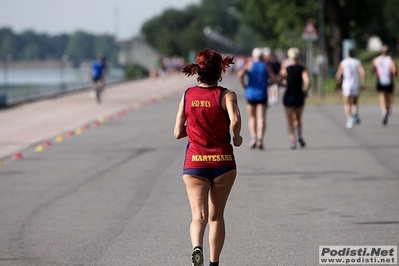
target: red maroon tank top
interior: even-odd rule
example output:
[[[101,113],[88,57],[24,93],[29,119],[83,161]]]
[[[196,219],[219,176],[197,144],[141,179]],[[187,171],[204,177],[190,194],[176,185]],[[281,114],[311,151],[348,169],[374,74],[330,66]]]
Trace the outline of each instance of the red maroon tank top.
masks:
[[[195,86],[186,90],[185,95],[185,114],[187,121],[187,125],[186,130],[188,138],[188,145],[187,145],[184,169],[193,168],[209,168],[235,166],[235,160],[233,152],[233,148],[230,143],[231,139],[229,128],[230,122],[227,111],[222,108],[221,101],[221,92],[226,89],[220,86],[212,87],[203,87]]]

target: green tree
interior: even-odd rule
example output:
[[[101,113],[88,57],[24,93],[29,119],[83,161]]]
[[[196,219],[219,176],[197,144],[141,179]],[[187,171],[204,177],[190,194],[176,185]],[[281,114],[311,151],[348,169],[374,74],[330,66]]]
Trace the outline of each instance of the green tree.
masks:
[[[19,38],[13,32],[10,28],[4,28],[0,29],[0,60],[4,60],[8,54],[12,54],[14,59],[19,59],[19,52],[21,49],[21,43]]]
[[[60,60],[65,53],[73,60],[94,59],[98,53],[102,53],[107,57],[109,61],[115,64],[117,63],[118,49],[118,44],[114,42],[113,36],[109,35],[95,35],[81,31],[77,31],[70,36],[66,34],[63,34],[52,36],[45,34],[38,34],[31,30],[24,31],[20,34],[14,34],[10,28],[0,28],[0,59],[4,59],[10,52],[13,56],[14,60]]]
[[[397,13],[398,0],[382,0],[380,1],[366,0],[360,3],[360,7],[356,11],[356,20],[351,21],[351,31],[353,37],[360,42],[363,41],[364,45],[366,40],[371,36],[375,35],[380,37],[384,43],[396,48],[396,46],[399,41],[399,35],[397,32],[397,26],[399,23],[399,17]]]
[[[65,53],[72,59],[75,60],[81,60],[91,58],[95,58],[96,56],[94,46],[94,36],[91,34],[81,31],[75,31],[70,37],[68,41]]]
[[[47,46],[48,40],[47,41],[48,36],[46,35],[37,35],[34,31],[30,30],[29,30],[22,32],[20,36],[22,48],[21,59],[24,60],[40,60],[45,59],[46,55]]]
[[[49,37],[48,44],[48,48],[46,58],[51,59],[60,60],[65,53],[66,55],[66,48],[69,40],[69,36],[66,34],[60,34],[62,35],[58,35]]]
[[[141,31],[146,41],[164,54],[170,56],[175,54],[180,55],[186,53],[186,43],[192,41],[187,36],[188,34],[191,38],[193,35],[184,30],[184,29],[196,27],[194,28],[196,34],[202,26],[195,23],[195,17],[192,16],[198,8],[193,5],[188,13],[173,9],[169,9],[165,11],[160,15],[146,22],[142,27]]]
[[[144,23],[141,29],[142,34],[147,42],[166,55],[187,55],[190,50],[200,51],[207,46],[212,46],[213,42],[206,37],[203,32],[204,27],[208,26],[219,33],[228,38],[234,39],[240,24],[239,19],[228,11],[233,7],[233,1],[229,0],[203,0],[201,5],[191,5],[182,10],[170,9],[166,10],[159,16],[155,17]]]
[[[330,50],[332,54],[332,65],[336,68],[342,59],[342,42],[344,39],[348,39],[352,37],[351,32],[351,25],[355,25],[355,22],[360,20],[363,14],[359,18],[359,14],[360,14],[366,11],[359,11],[360,6],[363,10],[367,10],[367,5],[371,2],[362,0],[325,0],[325,11],[328,19],[329,25],[331,31],[331,35],[328,42]]]
[[[233,7],[233,1],[229,0],[202,0],[199,10],[198,18],[200,18],[204,26],[209,26],[223,35],[231,39],[233,39],[237,32],[240,22],[238,18],[230,12]]]
[[[115,42],[113,36],[107,34],[103,35],[100,35],[95,37],[94,42],[94,51],[96,55],[101,53],[102,54],[106,57],[108,62],[113,62],[111,63],[115,64],[117,63],[118,51],[118,46]]]
[[[326,47],[329,55],[331,65],[337,66],[342,58],[342,40],[350,38],[355,40],[359,47],[364,47],[367,40],[367,36],[375,35],[379,36],[387,43],[393,44],[398,41],[399,37],[396,30],[396,26],[399,22],[399,17],[396,13],[397,0],[383,0],[379,1],[371,0],[323,0],[325,8],[325,29],[324,34]],[[277,1],[269,0],[236,0],[235,7],[242,13],[242,22],[250,28],[262,45],[266,45],[274,47],[287,48],[294,45],[299,47],[301,43],[301,33],[307,21],[312,20],[318,27],[318,17],[320,0],[281,0]]]
[[[24,60],[37,60],[41,59],[40,56],[40,46],[37,44],[33,43],[31,44],[25,45],[22,53],[22,57],[20,57]]]
[[[248,26],[261,42],[259,45],[283,48],[287,48],[293,45],[292,41],[296,39],[300,39],[301,34],[306,22],[310,20],[316,23],[317,19],[317,0],[282,0],[278,1],[268,0],[236,0],[236,7],[242,14],[242,22]]]

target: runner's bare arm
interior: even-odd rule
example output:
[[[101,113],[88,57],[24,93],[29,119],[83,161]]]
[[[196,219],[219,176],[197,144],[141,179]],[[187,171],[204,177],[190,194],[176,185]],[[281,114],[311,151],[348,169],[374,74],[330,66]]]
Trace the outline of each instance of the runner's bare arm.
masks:
[[[361,90],[365,90],[366,82],[366,73],[363,66],[361,64],[359,67],[360,78],[361,86]]]
[[[375,63],[376,59],[375,57],[372,61],[372,66],[370,70],[371,74],[376,74],[376,70]]]
[[[270,83],[273,84],[279,83],[278,82],[278,81],[274,72],[270,66],[271,65],[267,64],[267,71],[270,79]]]
[[[279,76],[280,74],[279,86],[285,86],[285,84],[284,83],[287,75],[286,66],[285,68],[285,64],[283,61],[283,64],[280,70]]]
[[[234,91],[230,91],[228,92],[227,92],[224,98],[225,98],[226,109],[227,109],[230,121],[230,127],[233,137],[233,142],[234,146],[239,146],[242,144],[243,140],[242,136],[240,135],[241,129],[241,118],[240,111],[238,107],[238,103],[236,94]]]
[[[176,118],[174,131],[174,135],[176,139],[178,139],[183,138],[187,136],[186,129],[186,124],[185,126],[186,119],[184,111],[184,95],[183,95],[180,102]]]
[[[243,68],[238,71],[237,75],[240,83],[243,89],[245,90],[246,86],[245,81],[245,77],[249,70],[251,66],[250,67],[248,62]]]
[[[392,59],[391,73],[392,77],[395,77],[397,74],[396,62],[393,60]]]
[[[303,80],[305,93],[307,93],[310,89],[311,83],[309,75],[306,69],[304,69],[302,73],[302,78]]]
[[[335,77],[337,83],[340,84],[342,81],[342,63],[340,63],[337,70]]]

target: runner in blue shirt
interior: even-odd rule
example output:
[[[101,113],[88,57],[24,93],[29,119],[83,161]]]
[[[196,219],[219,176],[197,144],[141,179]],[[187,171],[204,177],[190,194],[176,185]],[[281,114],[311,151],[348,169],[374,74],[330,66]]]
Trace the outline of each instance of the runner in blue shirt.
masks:
[[[253,49],[252,54],[252,60],[247,63],[237,74],[240,82],[245,92],[245,97],[247,101],[248,123],[249,130],[252,138],[249,144],[250,148],[253,149],[257,148],[261,150],[263,149],[263,138],[266,131],[266,114],[268,99],[268,94],[267,92],[269,83],[276,83],[276,78],[269,64],[263,60],[263,54],[261,48],[258,47]]]

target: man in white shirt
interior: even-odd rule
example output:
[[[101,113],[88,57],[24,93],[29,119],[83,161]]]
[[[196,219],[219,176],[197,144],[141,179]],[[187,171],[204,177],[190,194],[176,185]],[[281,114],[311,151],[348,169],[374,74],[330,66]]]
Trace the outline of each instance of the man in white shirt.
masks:
[[[349,57],[341,61],[338,67],[336,75],[336,79],[338,83],[342,83],[342,89],[345,115],[347,120],[346,125],[347,128],[352,128],[356,122],[356,124],[360,124],[358,101],[360,90],[365,88],[365,72],[360,60],[355,58],[355,50],[351,49],[349,52]]]

